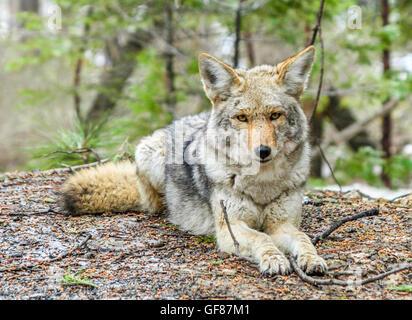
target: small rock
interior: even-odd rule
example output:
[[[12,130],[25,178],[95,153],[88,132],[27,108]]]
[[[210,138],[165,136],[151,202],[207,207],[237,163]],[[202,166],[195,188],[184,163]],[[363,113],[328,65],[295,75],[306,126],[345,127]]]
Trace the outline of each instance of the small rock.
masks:
[[[333,270],[341,268],[343,265],[344,267],[344,263],[334,260],[336,261],[330,261],[332,262],[328,263],[328,268],[331,270]]]
[[[409,194],[397,199],[396,202],[400,204],[405,206],[412,207],[412,193],[410,194]]]
[[[160,239],[162,240],[159,240],[148,243],[148,247],[153,248],[163,247],[166,244],[164,240]]]
[[[347,257],[344,255],[339,255],[339,259],[343,261],[347,261]]]
[[[92,252],[90,252],[86,254],[86,258],[88,259],[92,259],[95,258],[96,254]]]
[[[219,252],[218,251],[217,256],[222,259],[226,259],[230,257],[231,255],[227,253],[223,252]]]
[[[9,256],[16,258],[22,257],[23,255],[23,253],[21,252],[17,252],[13,253]]]
[[[348,192],[343,195],[342,198],[351,199],[362,198],[362,195],[356,190],[352,190]]]
[[[369,259],[374,260],[379,259],[379,256],[377,254],[373,254],[369,256]]]

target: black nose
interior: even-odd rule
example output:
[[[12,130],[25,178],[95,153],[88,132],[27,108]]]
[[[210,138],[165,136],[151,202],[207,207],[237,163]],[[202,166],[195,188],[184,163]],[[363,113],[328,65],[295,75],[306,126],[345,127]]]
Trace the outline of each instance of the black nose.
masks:
[[[258,156],[262,159],[263,159],[267,158],[270,154],[271,153],[271,149],[269,147],[261,145],[257,149],[256,147],[256,152],[257,156]]]

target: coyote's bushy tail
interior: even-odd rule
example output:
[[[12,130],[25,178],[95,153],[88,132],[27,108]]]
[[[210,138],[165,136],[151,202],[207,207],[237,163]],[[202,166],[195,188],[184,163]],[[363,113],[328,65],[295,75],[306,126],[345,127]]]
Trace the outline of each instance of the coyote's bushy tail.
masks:
[[[153,212],[161,210],[162,205],[162,201],[159,195],[151,186],[147,179],[137,176],[135,164],[127,161],[116,163],[109,163],[92,168],[85,169],[77,172],[64,183],[61,189],[61,198],[63,206],[73,215],[110,212],[145,211]]]

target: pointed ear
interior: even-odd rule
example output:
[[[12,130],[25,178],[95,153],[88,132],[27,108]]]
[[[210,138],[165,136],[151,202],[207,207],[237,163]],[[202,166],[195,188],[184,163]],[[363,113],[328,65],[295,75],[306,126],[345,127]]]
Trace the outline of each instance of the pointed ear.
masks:
[[[226,100],[231,94],[232,90],[240,86],[242,81],[237,73],[232,68],[221,61],[208,54],[203,53],[199,55],[199,69],[201,78],[206,94],[213,104],[215,106],[218,102]]]
[[[276,81],[278,85],[284,88],[285,92],[291,95],[300,97],[303,92],[305,88],[314,59],[315,55],[315,46],[310,46],[305,49],[298,53],[298,54],[283,61],[276,66],[278,75],[278,77]]]

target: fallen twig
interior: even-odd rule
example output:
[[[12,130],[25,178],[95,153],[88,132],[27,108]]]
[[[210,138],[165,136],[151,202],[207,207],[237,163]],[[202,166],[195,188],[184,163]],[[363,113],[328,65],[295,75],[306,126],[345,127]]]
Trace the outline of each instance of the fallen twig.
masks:
[[[231,228],[228,217],[225,205],[223,199],[222,201],[221,199],[220,204],[222,208],[225,220],[230,234],[233,240],[235,248],[235,254],[239,256],[239,244],[234,235]]]
[[[312,243],[315,245],[321,240],[325,239],[327,237],[334,231],[340,227],[347,222],[356,220],[361,218],[366,217],[377,215],[379,214],[379,210],[378,208],[374,208],[374,209],[363,211],[348,217],[344,218],[333,223],[332,226],[327,229],[327,230],[316,236],[312,239]]]
[[[80,243],[70,250],[62,253],[56,257],[51,259],[28,265],[24,265],[12,268],[12,267],[8,268],[4,268],[0,269],[0,273],[7,272],[12,272],[21,271],[34,268],[43,265],[60,260],[70,255],[75,251],[81,248],[82,247],[91,239],[92,235],[88,234],[85,239],[80,242]]]
[[[50,214],[50,213],[55,214],[64,214],[59,212],[58,212],[51,208],[49,208],[49,209],[36,212],[13,212],[6,214],[9,216],[19,217],[24,216],[36,216]]]
[[[51,173],[68,172],[73,172],[80,169],[93,167],[107,162],[111,159],[105,159],[91,163],[81,165],[71,166],[70,166],[66,168],[59,168],[51,169],[46,171],[42,171],[43,174]]]
[[[384,273],[371,277],[367,278],[363,280],[341,280],[332,278],[324,279],[320,279],[314,278],[306,274],[303,270],[299,268],[295,260],[291,257],[289,257],[289,260],[293,269],[299,277],[301,279],[305,282],[309,283],[313,285],[328,285],[351,286],[355,286],[353,285],[359,286],[382,279],[387,276],[391,274],[396,273],[408,269],[412,269],[412,264],[407,264]]]
[[[412,195],[412,193],[406,193],[408,194],[403,194],[396,197],[390,200],[390,202],[396,202],[398,200]]]

